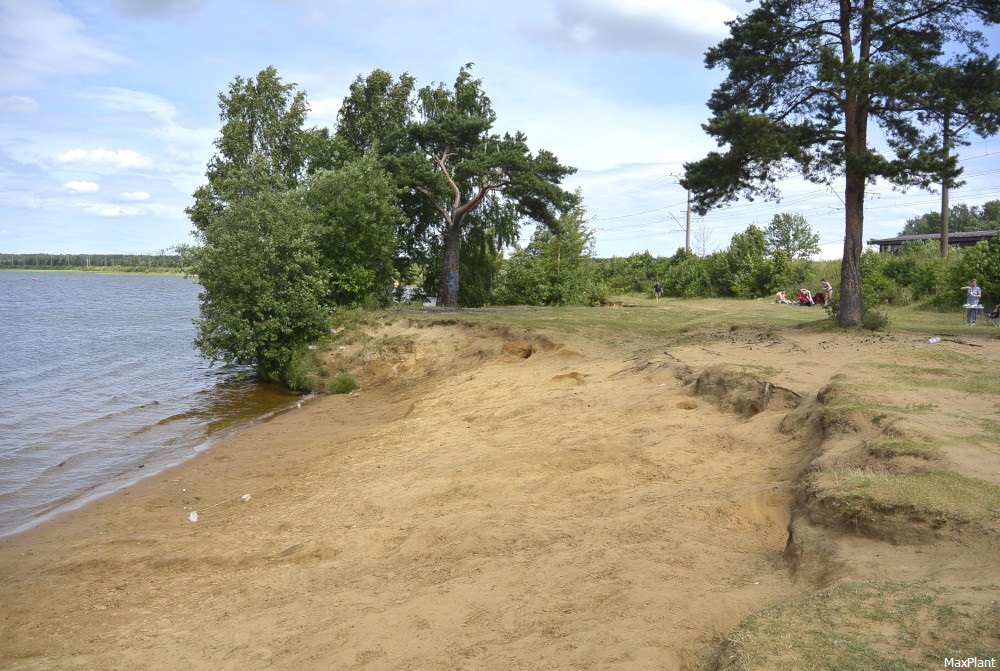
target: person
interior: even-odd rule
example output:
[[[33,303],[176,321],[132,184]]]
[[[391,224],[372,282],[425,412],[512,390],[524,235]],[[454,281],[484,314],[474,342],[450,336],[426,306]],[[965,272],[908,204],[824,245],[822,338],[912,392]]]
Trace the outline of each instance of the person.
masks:
[[[798,300],[801,305],[806,305],[810,306],[814,305],[814,301],[811,292],[805,288],[801,288],[798,295]]]
[[[657,281],[654,286],[654,293],[657,303],[662,295],[662,287],[659,281]]]
[[[979,309],[979,304],[982,293],[981,289],[977,284],[977,279],[972,279],[970,285],[961,288],[967,292],[967,297],[965,306],[966,310],[966,319],[967,325],[976,325],[976,321]]]
[[[825,302],[830,303],[832,299],[833,293],[833,287],[825,278],[821,279],[821,283],[825,297]]]
[[[777,304],[793,304],[793,302],[787,299],[784,289],[777,292],[775,302]]]

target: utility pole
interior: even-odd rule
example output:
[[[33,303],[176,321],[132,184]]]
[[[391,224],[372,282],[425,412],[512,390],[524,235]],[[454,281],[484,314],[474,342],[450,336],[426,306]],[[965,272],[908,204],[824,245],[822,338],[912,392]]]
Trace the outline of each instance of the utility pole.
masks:
[[[685,228],[686,232],[685,247],[686,253],[691,251],[690,241],[691,229],[691,193],[690,189],[686,189],[686,223]],[[674,173],[670,173],[671,176],[677,179],[679,185],[682,176]]]
[[[691,192],[688,188],[687,193],[686,220],[686,236],[685,249],[687,253],[691,251],[690,241],[691,231]]]

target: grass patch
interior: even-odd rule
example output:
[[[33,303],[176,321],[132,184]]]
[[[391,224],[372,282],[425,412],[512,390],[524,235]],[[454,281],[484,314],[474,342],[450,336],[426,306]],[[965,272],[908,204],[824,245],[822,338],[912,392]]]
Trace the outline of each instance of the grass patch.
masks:
[[[876,396],[880,399],[886,399],[885,392],[870,385],[855,383],[836,383],[828,384],[820,393],[824,407],[822,421],[825,429],[835,429],[840,426],[852,426],[859,429],[859,424],[881,425],[895,414],[924,415],[936,410],[936,406],[931,403],[918,403],[899,405],[872,400],[870,396]]]
[[[865,517],[876,515],[906,514],[911,521],[927,521],[934,527],[940,526],[948,520],[974,523],[988,528],[995,527],[1000,519],[1000,486],[985,480],[969,477],[950,471],[936,471],[926,474],[897,474],[844,469],[817,472],[811,475],[807,487],[816,498],[834,509],[844,521],[856,525]]]
[[[327,384],[326,389],[329,394],[344,394],[351,393],[359,387],[358,383],[346,372],[342,372],[336,376]]]
[[[941,448],[936,445],[920,442],[904,437],[883,437],[879,438],[862,440],[862,444],[869,454],[880,458],[913,457],[929,460],[941,457]]]
[[[1000,645],[1000,605],[995,602],[986,608],[979,608],[955,601],[947,590],[922,583],[886,581],[846,582],[802,600],[763,611],[748,617],[730,637],[720,668],[738,671],[805,669],[820,671],[913,671],[944,667],[944,658],[996,658]]]
[[[456,310],[430,309],[417,306],[395,306],[392,312],[417,320],[437,320],[447,315],[461,321],[495,323],[502,323],[530,331],[542,329],[556,333],[577,334],[610,346],[631,348],[639,352],[681,341],[691,343],[690,333],[724,323],[767,331],[791,328],[833,328],[829,316],[822,310],[776,305],[768,301],[725,299],[662,299],[658,306],[653,299],[631,295],[618,298],[625,304],[621,307],[505,307]]]
[[[914,388],[937,389],[945,389],[980,396],[1000,396],[1000,379],[994,371],[988,373],[984,371],[976,374],[957,372],[948,374],[948,377],[926,377],[911,375],[893,376],[889,379],[903,383]]]

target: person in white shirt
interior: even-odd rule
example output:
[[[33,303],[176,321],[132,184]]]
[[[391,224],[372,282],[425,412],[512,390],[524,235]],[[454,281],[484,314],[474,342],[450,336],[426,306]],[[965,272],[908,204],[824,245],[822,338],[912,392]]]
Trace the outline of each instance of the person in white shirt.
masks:
[[[968,325],[975,325],[978,314],[980,301],[982,293],[981,289],[977,284],[977,279],[972,279],[970,285],[961,288],[967,292],[967,298],[965,306],[967,312],[966,319]]]

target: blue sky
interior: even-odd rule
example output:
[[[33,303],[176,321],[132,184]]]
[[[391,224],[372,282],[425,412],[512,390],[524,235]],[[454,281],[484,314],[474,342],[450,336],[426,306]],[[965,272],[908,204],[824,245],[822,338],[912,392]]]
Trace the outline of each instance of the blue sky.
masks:
[[[600,257],[645,251],[668,256],[684,245],[685,193],[676,182],[684,162],[702,157],[715,146],[699,127],[707,118],[706,101],[724,74],[703,68],[703,52],[726,35],[725,22],[749,7],[738,0],[508,0],[501,5],[439,0],[0,0],[0,253],[150,253],[193,241],[184,210],[203,177],[219,129],[218,96],[237,75],[251,77],[269,65],[308,94],[311,125],[333,127],[340,102],[354,79],[376,68],[415,76],[419,85],[453,81],[463,63],[473,62],[498,115],[497,130],[523,130],[533,150],[548,149],[579,170],[566,184],[582,190]],[[692,248],[699,253],[726,247],[733,234],[754,223],[764,227],[778,212],[801,212],[821,237],[824,257],[840,257],[844,226],[839,184],[832,189],[792,180],[784,184],[782,203],[748,202],[692,219]],[[917,190],[903,194],[875,184],[866,205],[865,239],[895,235],[908,218],[938,208],[938,195]],[[961,150],[968,185],[952,193],[952,203],[977,204],[1000,197],[1000,139],[978,140]]]

